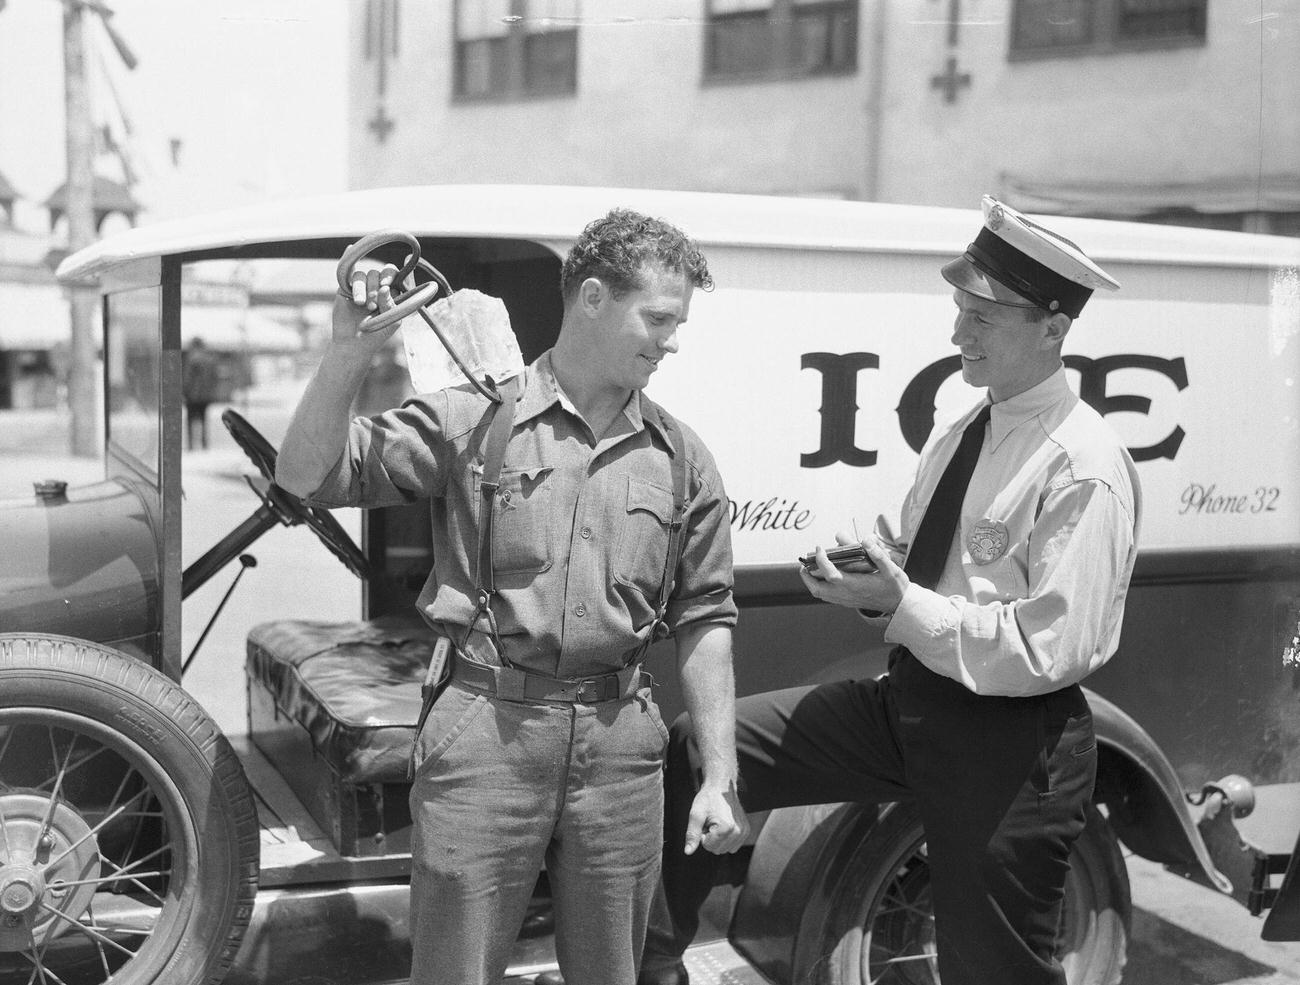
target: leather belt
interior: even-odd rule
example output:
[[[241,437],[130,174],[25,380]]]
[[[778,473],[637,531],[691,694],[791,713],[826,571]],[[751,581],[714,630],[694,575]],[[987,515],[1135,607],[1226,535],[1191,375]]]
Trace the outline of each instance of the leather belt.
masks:
[[[453,662],[450,679],[482,692],[493,694],[504,700],[520,702],[551,702],[591,704],[630,698],[642,687],[650,686],[650,676],[642,672],[640,663],[617,672],[576,679],[558,679],[523,671],[517,668],[485,665],[465,658],[457,654]]]

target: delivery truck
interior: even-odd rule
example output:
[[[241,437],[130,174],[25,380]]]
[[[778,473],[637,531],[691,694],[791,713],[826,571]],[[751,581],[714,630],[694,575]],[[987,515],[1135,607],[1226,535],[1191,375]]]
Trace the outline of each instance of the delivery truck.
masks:
[[[898,512],[930,429],[975,403],[950,340],[956,307],[938,268],[964,250],[981,223],[979,210],[595,187],[434,186],[356,191],[150,225],[100,241],[64,260],[58,274],[69,290],[98,291],[105,444],[104,479],[84,487],[51,480],[0,509],[0,982],[391,983],[406,976],[410,822],[405,775],[433,636],[413,605],[433,562],[427,501],[364,513],[358,544],[328,511],[306,505],[274,484],[275,446],[260,433],[256,407],[222,417],[248,458],[248,517],[188,565],[182,558],[182,351],[191,309],[185,285],[262,269],[303,271],[330,302],[335,260],[374,230],[404,230],[452,290],[471,288],[502,299],[525,361],[550,348],[560,327],[559,264],[585,223],[619,205],[669,219],[699,240],[717,284],[694,297],[690,321],[646,392],[697,431],[714,453],[730,499],[737,604],[736,671],[739,694],[886,671],[881,627],[809,597],[798,578],[798,555]],[[1059,940],[1070,982],[1119,982],[1132,918],[1124,853],[1152,860],[1251,909],[1268,939],[1300,940],[1295,844],[1300,810],[1300,241],[1279,237],[1045,216],[1122,284],[1120,291],[1095,298],[1069,334],[1064,357],[1069,381],[1124,439],[1143,484],[1140,544],[1118,654],[1085,682],[1096,722],[1100,769],[1087,828],[1074,851]],[[771,982],[937,982],[925,834],[908,804],[827,804],[763,814],[710,902],[699,944],[723,940]],[[323,542],[314,564],[345,565],[356,577],[355,605],[332,621],[303,618],[291,601],[313,591],[311,569],[287,586],[284,612],[239,628],[244,646],[203,656],[246,680],[247,728],[221,730],[187,684],[181,642],[182,605],[271,528],[307,525]],[[511,959],[517,979],[554,967],[545,873]],[[681,709],[669,643],[649,654],[665,712]],[[396,238],[377,256],[402,266],[411,251]],[[219,618],[241,620],[238,594]],[[412,315],[401,333],[429,331]]]

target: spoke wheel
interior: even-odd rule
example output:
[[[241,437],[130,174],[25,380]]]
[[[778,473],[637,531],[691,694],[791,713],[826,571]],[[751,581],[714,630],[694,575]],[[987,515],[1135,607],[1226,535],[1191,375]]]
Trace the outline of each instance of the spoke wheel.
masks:
[[[928,860],[923,838],[904,853],[900,864],[885,883],[859,955],[859,981],[874,983],[890,982],[899,985],[929,985],[939,980]]]
[[[0,982],[90,985],[208,985],[220,981],[229,966],[249,918],[256,887],[258,838],[255,807],[236,757],[214,724],[179,687],[134,659],[103,647],[61,637],[0,634]]]
[[[868,832],[834,880],[829,918],[822,927],[800,930],[818,935],[810,955],[814,981],[824,985],[940,985],[929,865],[924,832],[913,808],[895,804],[886,816]],[[1118,985],[1123,968],[1132,913],[1127,878],[1120,849],[1103,816],[1090,806],[1087,826],[1073,848],[1056,950],[1069,982],[1084,985]]]
[[[0,792],[0,855],[4,862],[0,869],[0,951],[22,951],[33,943],[44,946],[51,938],[80,928],[79,919],[87,913],[99,880],[100,857],[96,833],[78,812],[43,791],[66,779],[66,769],[58,766],[50,771],[52,780],[41,784],[40,792]],[[48,738],[52,746],[63,741],[70,750],[76,743],[38,726],[25,735],[15,728],[21,746]]]

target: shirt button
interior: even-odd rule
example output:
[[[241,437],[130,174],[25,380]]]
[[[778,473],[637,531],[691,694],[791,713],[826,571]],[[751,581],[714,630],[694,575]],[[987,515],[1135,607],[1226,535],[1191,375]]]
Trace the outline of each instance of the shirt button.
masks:
[[[575,614],[580,617],[585,616],[587,610],[585,604],[580,602],[574,608]]]
[[[592,533],[590,527],[583,526],[580,531],[580,534],[583,539],[590,539]]]

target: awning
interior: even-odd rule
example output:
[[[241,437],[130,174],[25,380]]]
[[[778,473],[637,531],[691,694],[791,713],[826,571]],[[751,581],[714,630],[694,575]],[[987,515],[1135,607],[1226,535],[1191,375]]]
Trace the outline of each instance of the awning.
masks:
[[[1074,181],[1040,180],[1012,174],[1002,175],[1002,192],[1009,204],[1024,211],[1052,214],[1127,219],[1174,211],[1188,210],[1207,214],[1300,212],[1300,172],[1289,174],[1227,176],[1190,182],[1100,181]]]
[[[182,344],[187,346],[194,337],[202,338],[208,348],[219,351],[240,352],[292,353],[302,349],[302,340],[297,332],[251,309],[207,306],[187,306],[182,313]]]
[[[319,301],[331,305],[337,286],[335,275],[337,260],[285,259],[255,260],[248,265],[252,279],[250,294],[255,303],[295,305]]]
[[[59,285],[0,283],[0,350],[47,350],[58,344],[71,344],[71,316],[64,289]],[[202,337],[209,348],[220,351],[286,353],[298,352],[302,347],[302,340],[298,332],[253,309],[213,306],[186,306],[182,316],[182,340],[185,345],[196,336]]]
[[[0,350],[47,350],[60,343],[71,344],[71,319],[69,305],[62,286],[55,284],[0,283]]]

